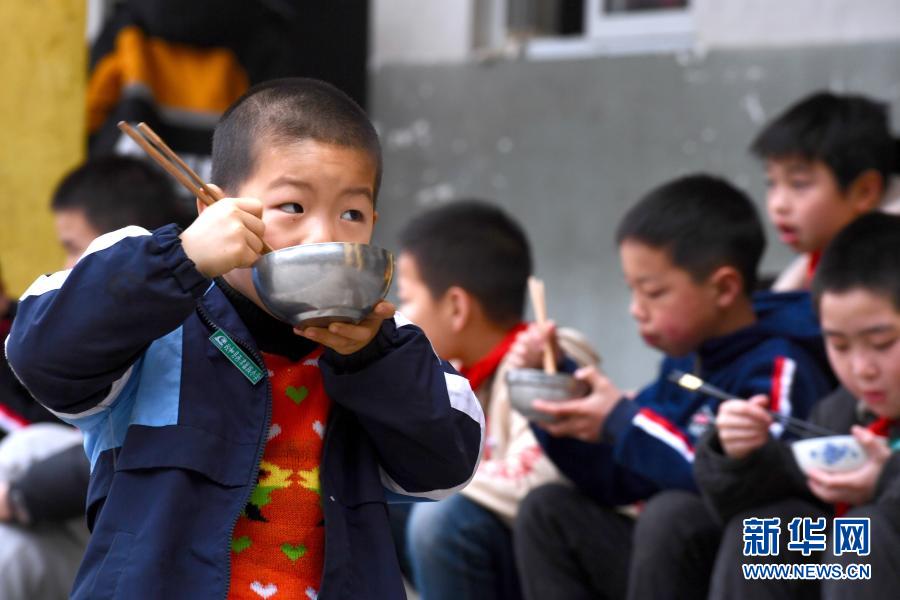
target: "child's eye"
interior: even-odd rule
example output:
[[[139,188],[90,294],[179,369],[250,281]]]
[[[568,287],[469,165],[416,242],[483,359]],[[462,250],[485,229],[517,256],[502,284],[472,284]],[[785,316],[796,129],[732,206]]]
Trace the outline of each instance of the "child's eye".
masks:
[[[811,181],[803,179],[805,180],[792,180],[790,183],[791,187],[795,189],[802,190],[807,188],[811,185]]]
[[[278,208],[284,212],[292,214],[302,214],[304,211],[303,207],[298,203],[285,203],[278,206]]]
[[[872,341],[872,347],[876,350],[880,351],[884,351],[888,350],[893,346],[896,341],[896,338],[892,338],[885,340],[876,340]]]
[[[839,354],[843,354],[849,350],[849,344],[843,343],[829,342],[829,346],[831,350]]]
[[[341,215],[341,219],[351,221],[364,221],[364,216],[362,212],[354,209],[344,211]]]
[[[644,293],[645,296],[650,299],[654,299],[658,298],[662,296],[666,293],[666,289],[653,289],[649,290],[645,290]]]

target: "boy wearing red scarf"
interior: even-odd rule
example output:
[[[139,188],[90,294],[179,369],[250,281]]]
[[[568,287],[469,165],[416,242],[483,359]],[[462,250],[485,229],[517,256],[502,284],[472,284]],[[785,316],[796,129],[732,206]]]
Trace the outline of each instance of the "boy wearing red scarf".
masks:
[[[505,357],[523,325],[525,290],[532,266],[528,240],[519,225],[499,209],[481,201],[458,201],[424,213],[407,225],[400,237],[402,249],[398,262],[398,289],[403,311],[425,331],[440,357],[460,363],[460,373],[468,378],[487,415],[487,431],[482,461],[472,481],[460,494],[429,506],[418,504],[412,508],[405,534],[397,532],[399,548],[405,548],[411,576],[423,599],[517,599],[520,595],[512,550],[510,526],[521,500],[531,489],[561,477],[535,440],[526,420],[511,410],[504,381]],[[560,340],[568,355],[587,363],[596,363],[596,354],[572,334]],[[394,513],[395,524],[404,521],[407,515]]]
[[[713,572],[710,597],[773,598],[797,598],[860,599],[893,597],[900,583],[900,456],[892,452],[900,441],[900,228],[900,217],[872,212],[847,226],[824,252],[813,282],[814,300],[818,310],[830,362],[843,386],[815,406],[809,420],[839,433],[852,433],[867,454],[867,461],[856,470],[836,474],[812,469],[806,475],[800,470],[788,446],[769,436],[771,421],[764,396],[722,403],[716,428],[697,450],[694,473],[704,494],[726,525]],[[864,557],[851,552],[834,555],[833,528],[826,527],[828,550],[809,555],[786,551],[787,525],[794,517],[825,517],[870,518],[870,553]],[[840,580],[806,581],[744,579],[739,562],[820,562],[845,566],[851,563],[871,564],[871,579],[864,581]],[[760,561],[740,556],[743,518],[780,517],[782,546],[777,556]]]
[[[896,142],[891,133],[889,106],[864,96],[817,92],[793,104],[764,127],[751,144],[751,152],[765,163],[767,186],[766,202],[768,215],[782,242],[801,255],[780,274],[772,288],[777,291],[808,289],[823,249],[843,227],[861,215],[880,208],[896,213],[896,206],[883,205],[896,192],[889,189],[892,175],[900,173],[900,162],[896,158]]]

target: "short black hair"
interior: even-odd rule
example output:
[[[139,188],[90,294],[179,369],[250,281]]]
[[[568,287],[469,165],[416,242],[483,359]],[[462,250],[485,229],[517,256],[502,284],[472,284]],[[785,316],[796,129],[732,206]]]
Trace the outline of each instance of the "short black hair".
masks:
[[[689,273],[695,281],[702,282],[717,268],[728,265],[737,269],[742,276],[745,294],[749,295],[755,289],[758,265],[765,247],[765,238],[760,218],[754,205],[747,195],[722,179],[703,174],[694,174],[671,181],[651,191],[626,213],[619,225],[616,234],[616,245],[632,240],[667,252],[673,264]]]
[[[401,250],[415,260],[420,276],[434,298],[440,298],[451,286],[459,286],[475,297],[490,320],[506,327],[522,319],[528,278],[532,271],[532,260],[529,241],[521,226],[497,206],[479,199],[461,199],[426,211],[410,221],[400,233]]]
[[[374,187],[375,199],[380,186],[382,170],[382,155],[378,134],[363,109],[342,91],[330,84],[316,79],[295,77],[266,81],[251,88],[224,113],[215,128],[212,146],[212,181],[230,193],[237,193],[238,189],[254,172],[259,143],[289,144],[309,140],[362,150],[370,156],[376,168]]]
[[[188,208],[179,197],[169,176],[144,160],[128,156],[109,155],[90,159],[68,173],[57,186],[50,203],[51,211],[81,210],[90,225],[102,235],[129,225],[137,225],[152,230],[170,223],[186,226],[190,221]]]
[[[750,149],[760,159],[777,159],[797,156],[810,161],[822,161],[832,172],[842,190],[846,190],[860,175],[869,170],[875,170],[880,174],[886,190],[890,173],[897,171],[897,144],[890,131],[888,105],[860,95],[839,95],[828,92],[818,92],[807,97],[793,105],[765,126],[752,143]]]
[[[841,293],[856,289],[861,289],[890,298],[896,311],[900,311],[900,217],[876,211],[859,217],[840,231],[826,248],[817,267],[812,284],[812,293],[815,306],[819,307],[822,295],[826,292]]]

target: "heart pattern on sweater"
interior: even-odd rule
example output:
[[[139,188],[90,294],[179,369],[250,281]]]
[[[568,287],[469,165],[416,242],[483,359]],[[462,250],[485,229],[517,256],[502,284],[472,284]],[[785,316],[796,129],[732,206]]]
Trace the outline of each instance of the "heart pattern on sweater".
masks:
[[[309,391],[306,386],[302,386],[298,388],[293,386],[288,386],[285,391],[286,395],[296,404],[299,405],[308,395]]]
[[[269,598],[276,594],[278,590],[276,585],[271,583],[264,585],[258,581],[253,581],[250,586],[253,592],[259,596],[263,598]]]
[[[281,551],[293,562],[294,562],[306,554],[307,549],[305,545],[301,544],[294,546],[288,543],[286,543],[281,545]]]

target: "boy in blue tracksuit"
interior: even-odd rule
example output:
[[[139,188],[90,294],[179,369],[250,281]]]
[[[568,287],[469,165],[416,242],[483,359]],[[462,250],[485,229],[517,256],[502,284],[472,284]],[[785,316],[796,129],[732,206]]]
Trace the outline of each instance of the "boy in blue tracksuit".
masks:
[[[73,269],[38,279],[24,295],[6,349],[12,369],[41,403],[85,432],[85,447],[92,466],[86,513],[93,534],[72,592],[72,598],[404,598],[384,502],[442,498],[463,487],[473,474],[481,451],[483,414],[466,380],[437,358],[423,333],[382,301],[362,323],[296,330],[265,312],[251,282],[251,267],[266,243],[276,249],[299,244],[334,241],[368,243],[377,215],[374,207],[382,168],[378,135],[361,109],[332,86],[306,78],[273,81],[253,88],[224,114],[213,137],[213,179],[229,197],[201,210],[198,219],[183,232],[170,225],[152,233],[132,227],[97,238]]]
[[[765,245],[762,227],[751,201],[727,182],[699,174],[676,180],[656,189],[629,211],[618,228],[617,238],[623,270],[632,294],[631,312],[646,343],[665,352],[658,380],[629,399],[595,369],[583,369],[575,374],[591,385],[592,391],[586,398],[556,403],[535,402],[535,407],[557,418],[536,431],[544,449],[577,487],[550,486],[534,491],[523,504],[516,525],[516,552],[527,598],[633,597],[704,597],[701,591],[696,595],[674,595],[678,565],[663,564],[654,552],[677,537],[678,529],[691,529],[695,519],[670,519],[671,511],[686,502],[697,511],[704,511],[692,473],[695,442],[714,420],[718,399],[684,390],[668,380],[673,369],[691,373],[742,398],[761,393],[772,395],[771,409],[783,415],[805,416],[816,399],[831,386],[815,318],[806,293],[752,295],[757,265]],[[512,349],[519,365],[537,365],[542,341],[552,334],[552,325],[543,329],[534,325]],[[614,507],[649,499],[637,521]]]

